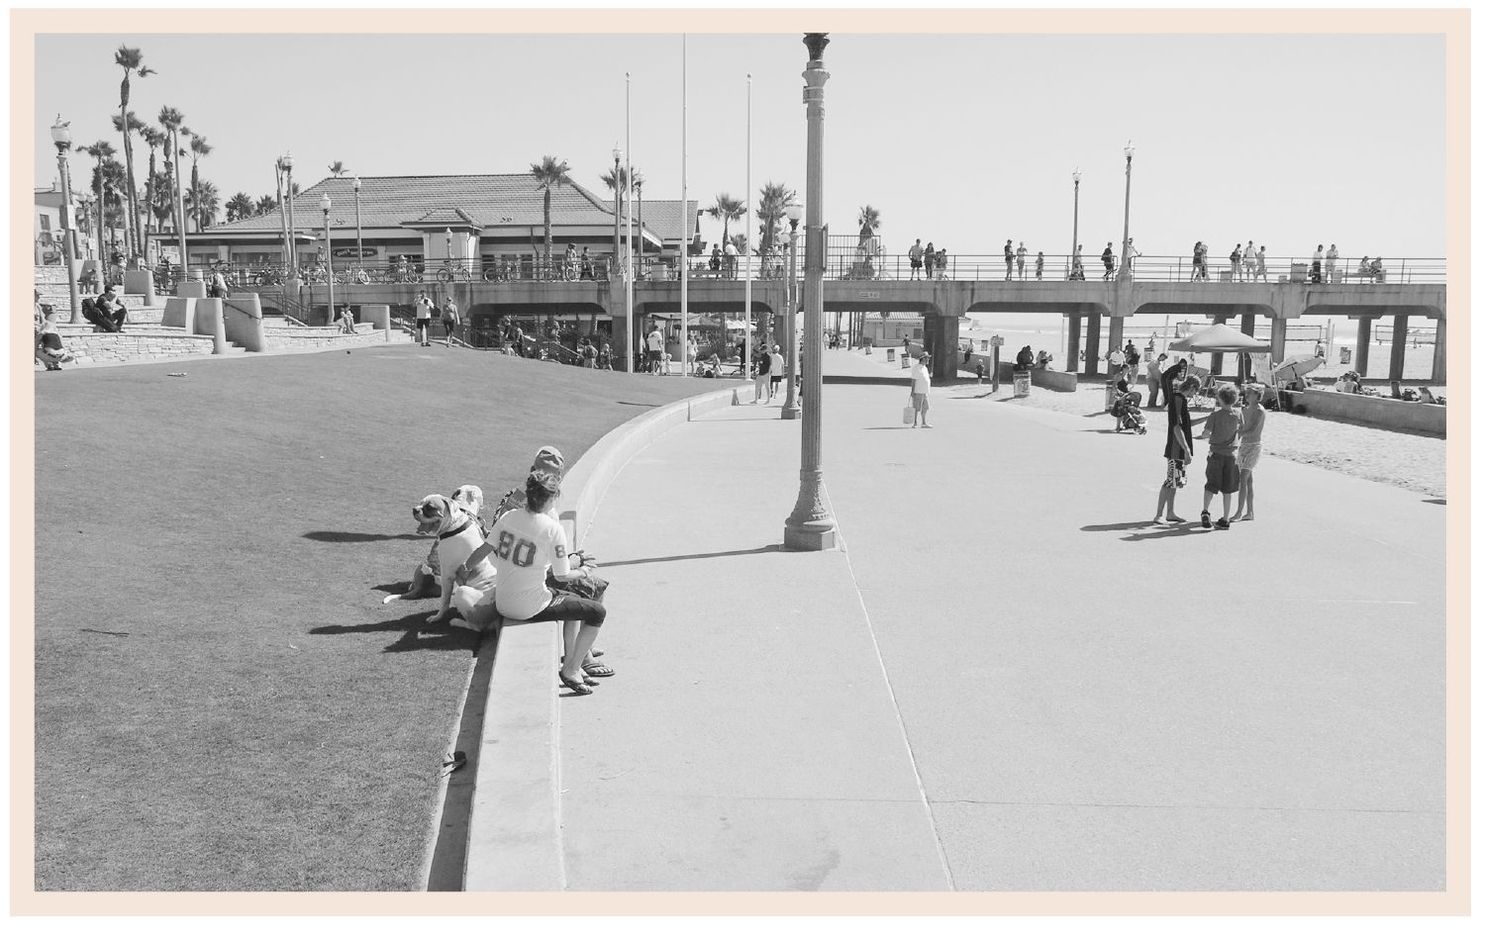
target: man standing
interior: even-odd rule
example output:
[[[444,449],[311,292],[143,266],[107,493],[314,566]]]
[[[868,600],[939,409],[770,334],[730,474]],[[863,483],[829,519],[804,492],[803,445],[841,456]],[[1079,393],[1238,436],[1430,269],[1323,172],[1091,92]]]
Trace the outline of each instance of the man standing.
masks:
[[[1325,254],[1325,280],[1328,284],[1337,282],[1336,271],[1338,256],[1337,246],[1333,243]]]
[[[1112,241],[1107,243],[1104,253],[1103,251],[1101,258],[1105,267],[1105,273],[1103,279],[1106,281],[1112,279],[1114,271],[1114,253],[1112,250]]]
[[[923,249],[920,237],[909,250],[910,268],[910,280],[915,280],[919,278],[919,274],[923,266]]]
[[[1257,278],[1257,263],[1256,252],[1252,241],[1250,240],[1247,244],[1243,254],[1243,264],[1246,279],[1251,282],[1256,282]]]
[[[446,347],[451,347],[454,331],[460,326],[460,319],[457,307],[451,296],[447,296],[443,304],[441,314],[441,323],[445,331],[446,341]]]
[[[652,373],[659,374],[662,366],[664,346],[664,337],[657,323],[648,334],[646,338],[646,343],[649,361],[648,365]]]
[[[1045,259],[1043,251],[1038,251],[1035,263],[1035,279],[1040,282],[1043,278]]]
[[[429,330],[432,318],[433,304],[425,292],[420,291],[415,304],[417,331],[417,342],[424,347],[429,346]]]
[[[1310,275],[1310,279],[1313,284],[1319,284],[1323,282],[1321,268],[1324,257],[1323,253],[1324,249],[1322,244],[1318,244],[1312,255],[1312,261]]]
[[[771,402],[778,393],[781,381],[784,377],[785,361],[778,344],[774,344],[769,356],[770,360],[769,370],[770,382],[769,401]]]
[[[770,391],[770,377],[769,373],[772,361],[772,357],[766,348],[760,346],[755,353],[755,399],[752,403],[767,402]]]
[[[726,261],[727,277],[735,279],[737,275],[738,263],[738,251],[735,245],[729,239],[723,249]]]
[[[1232,282],[1237,282],[1241,281],[1241,244],[1237,243],[1229,256],[1230,266],[1229,276]]]
[[[1018,278],[1024,282],[1025,276],[1025,267],[1027,251],[1023,242],[1019,242],[1016,252],[1016,262]]]
[[[1158,357],[1153,357],[1147,362],[1146,369],[1148,392],[1148,405],[1153,408],[1159,406],[1159,399],[1162,386],[1162,379],[1164,364],[1168,356],[1162,352]]]
[[[1008,239],[1003,247],[1005,267],[1005,281],[1012,281],[1012,266],[1014,259],[1015,253],[1012,247],[1012,240]]]
[[[1132,237],[1131,237],[1125,241],[1125,257],[1123,261],[1126,275],[1132,276],[1134,258],[1143,255],[1135,248]]]

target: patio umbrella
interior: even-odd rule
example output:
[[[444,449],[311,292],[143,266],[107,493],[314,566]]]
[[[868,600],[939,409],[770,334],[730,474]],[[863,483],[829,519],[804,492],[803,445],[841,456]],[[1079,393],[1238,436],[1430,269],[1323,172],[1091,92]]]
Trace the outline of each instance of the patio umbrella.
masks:
[[[1325,362],[1324,357],[1308,356],[1288,358],[1273,369],[1273,381],[1276,386],[1283,385],[1299,380],[1302,376],[1322,366]]]
[[[1217,353],[1230,352],[1262,352],[1270,350],[1270,345],[1260,341],[1230,326],[1218,323],[1199,329],[1169,345],[1170,350],[1202,353],[1211,352]]]

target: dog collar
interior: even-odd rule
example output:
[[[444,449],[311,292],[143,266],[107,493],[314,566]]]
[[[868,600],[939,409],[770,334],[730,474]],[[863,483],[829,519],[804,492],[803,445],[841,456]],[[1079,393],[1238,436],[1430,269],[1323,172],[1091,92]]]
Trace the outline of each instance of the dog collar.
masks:
[[[438,535],[440,540],[458,535],[462,533],[471,525],[472,520],[467,517],[461,525],[454,529]]]

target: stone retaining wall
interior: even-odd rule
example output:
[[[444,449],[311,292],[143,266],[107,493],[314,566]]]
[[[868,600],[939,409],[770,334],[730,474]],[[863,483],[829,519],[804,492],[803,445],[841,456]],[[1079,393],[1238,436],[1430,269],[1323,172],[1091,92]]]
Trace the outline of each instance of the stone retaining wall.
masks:
[[[1288,393],[1295,407],[1303,407],[1307,415],[1387,429],[1410,431],[1445,437],[1447,425],[1447,406],[1414,402],[1361,394],[1340,393],[1329,390],[1310,389],[1302,392]]]
[[[166,359],[188,355],[211,355],[214,348],[211,336],[198,336],[150,330],[140,332],[63,334],[64,347],[75,357],[77,365],[132,362]]]

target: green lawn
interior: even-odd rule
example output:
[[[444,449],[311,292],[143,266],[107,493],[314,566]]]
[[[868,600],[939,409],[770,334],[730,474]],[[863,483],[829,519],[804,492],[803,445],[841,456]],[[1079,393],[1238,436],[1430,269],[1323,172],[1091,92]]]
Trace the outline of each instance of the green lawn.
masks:
[[[590,371],[486,353],[401,345],[342,352],[73,370],[36,376],[36,887],[40,890],[397,890],[417,888],[430,830],[437,782],[478,638],[465,631],[422,624],[437,601],[381,603],[387,589],[406,581],[430,542],[413,534],[411,508],[423,495],[478,483],[490,503],[522,478],[540,444],[558,444],[571,463],[608,430],[652,406],[719,387],[717,382]]]

